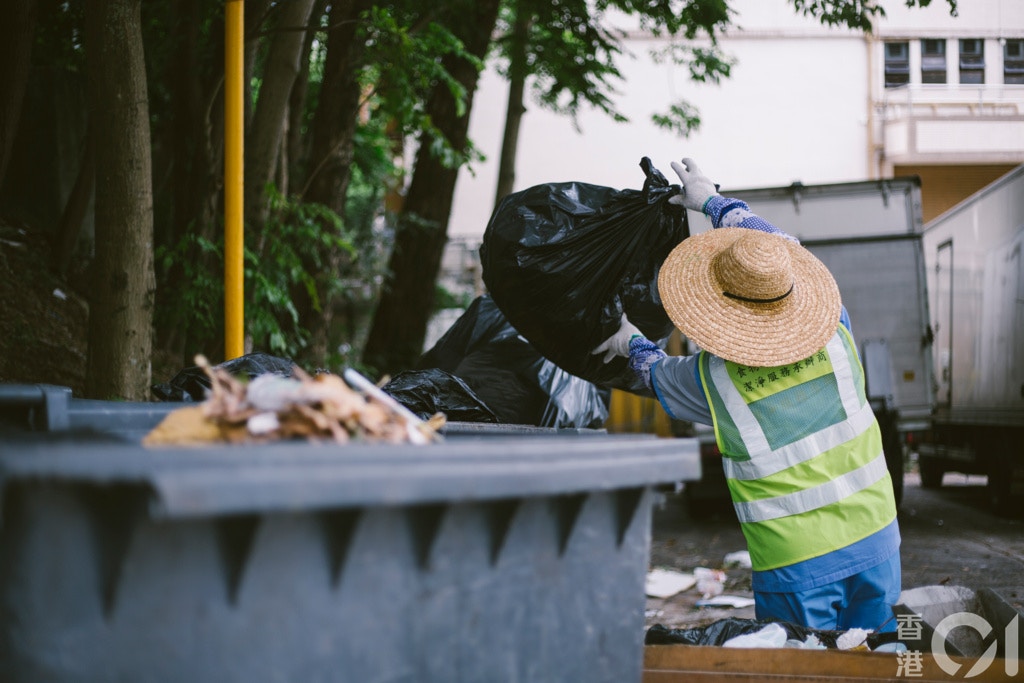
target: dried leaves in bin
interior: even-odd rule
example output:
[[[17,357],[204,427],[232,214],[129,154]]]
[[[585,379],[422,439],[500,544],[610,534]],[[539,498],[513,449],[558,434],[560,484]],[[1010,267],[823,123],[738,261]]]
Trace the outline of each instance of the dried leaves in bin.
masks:
[[[351,388],[341,377],[325,373],[314,377],[295,367],[291,378],[267,373],[245,383],[219,367],[212,366],[203,356],[196,356],[196,362],[211,378],[211,386],[207,400],[197,406],[187,406],[171,413],[144,438],[145,445],[188,445],[224,442],[235,443],[297,438],[345,443],[353,439],[394,443],[424,443],[431,440],[444,422],[444,415],[438,414],[425,423],[410,415],[397,404],[389,405],[386,396],[368,396]]]

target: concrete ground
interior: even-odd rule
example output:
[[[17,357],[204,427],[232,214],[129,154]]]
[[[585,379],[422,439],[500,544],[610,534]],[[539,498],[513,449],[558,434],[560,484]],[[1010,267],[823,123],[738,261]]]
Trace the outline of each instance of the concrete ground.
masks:
[[[1015,589],[1016,608],[1024,608],[1024,519],[1005,519],[994,516],[987,508],[986,477],[947,473],[942,489],[924,490],[916,473],[908,473],[905,478],[905,492],[899,515],[903,543],[901,550],[904,590],[927,585],[960,585],[976,590],[986,587]],[[725,568],[724,594],[752,598],[749,569],[722,567],[726,554],[747,548],[738,524],[728,508],[699,521],[689,516],[682,494],[668,494],[663,505],[656,507],[653,518],[651,565],[691,573],[696,567]],[[658,623],[673,629],[700,626],[728,617],[753,618],[754,608],[699,608],[694,605],[702,597],[694,587],[665,599],[647,598],[647,627]]]

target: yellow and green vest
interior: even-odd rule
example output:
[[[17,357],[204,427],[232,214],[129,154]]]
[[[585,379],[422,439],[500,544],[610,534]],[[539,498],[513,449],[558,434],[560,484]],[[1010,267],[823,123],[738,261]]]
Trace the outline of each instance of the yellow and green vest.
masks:
[[[850,333],[842,325],[822,350],[799,362],[784,366],[762,368],[743,366],[701,351],[699,367],[732,500],[747,541],[754,571],[770,570],[814,558],[857,542],[889,525],[896,517],[895,499],[883,452],[879,427],[866,397],[863,371]]]

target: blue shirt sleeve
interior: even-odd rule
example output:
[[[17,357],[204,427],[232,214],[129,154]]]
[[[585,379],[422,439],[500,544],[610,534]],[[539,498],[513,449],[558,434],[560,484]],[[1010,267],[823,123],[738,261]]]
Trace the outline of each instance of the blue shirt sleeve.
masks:
[[[629,365],[648,389],[652,390],[666,412],[671,418],[711,425],[710,409],[698,377],[697,356],[669,356],[654,343],[641,336],[634,336],[630,343]]]
[[[714,228],[727,227],[738,227],[757,230],[772,234],[776,234],[794,242],[799,243],[797,239],[774,225],[767,220],[751,212],[748,205],[743,201],[718,195],[714,195],[704,204],[703,211],[710,219]]]

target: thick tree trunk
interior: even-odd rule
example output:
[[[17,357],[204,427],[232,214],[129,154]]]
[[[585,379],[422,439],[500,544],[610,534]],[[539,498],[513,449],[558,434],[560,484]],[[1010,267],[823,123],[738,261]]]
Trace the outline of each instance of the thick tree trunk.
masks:
[[[31,66],[31,56],[37,12],[37,0],[19,0],[7,4],[3,12],[3,20],[0,24],[0,186],[2,186],[21,112],[24,94]]]
[[[521,121],[526,109],[524,105],[525,82],[528,69],[527,60],[527,42],[532,18],[523,15],[520,2],[513,30],[510,53],[509,78],[509,91],[495,200],[495,209],[505,196],[513,191],[515,180],[515,166]]]
[[[356,38],[359,16],[374,3],[370,0],[345,0],[332,4],[328,18],[330,29],[327,40],[327,52],[318,105],[313,123],[311,153],[309,162],[310,174],[302,197],[307,201],[321,204],[344,216],[345,201],[350,180],[361,93],[358,78],[365,45]],[[327,265],[316,273],[317,299],[311,298],[304,289],[297,289],[293,294],[299,314],[300,325],[311,332],[310,358],[322,363],[327,359],[332,315],[332,302],[328,293],[332,282],[338,278],[342,255],[333,250],[320,255],[320,262]]]
[[[268,55],[258,101],[246,142],[245,183],[245,208],[247,224],[256,234],[260,233],[266,223],[268,207],[264,189],[273,179],[285,133],[291,91],[299,71],[299,61],[303,50],[307,25],[314,0],[291,0],[282,4]]]
[[[153,203],[148,98],[140,16],[141,0],[92,0],[87,6],[85,26],[91,106],[90,118],[96,138],[96,253],[90,312],[86,395],[92,398],[142,400],[148,397],[151,378],[152,323],[155,282],[153,263]]]
[[[431,153],[430,145],[423,143],[418,150],[413,176],[396,229],[395,243],[388,269],[389,275],[376,311],[363,358],[366,364],[383,374],[392,374],[412,367],[421,353],[428,321],[433,311],[436,282],[445,245],[458,168],[448,168]],[[464,59],[450,57],[446,62],[447,70],[465,87],[467,100],[464,113],[459,115],[453,95],[442,85],[436,88],[427,105],[427,114],[456,149],[465,149],[472,102],[479,75],[475,66]],[[464,42],[467,52],[481,59],[485,56],[496,22],[499,0],[461,1],[449,4],[450,20],[445,24]]]

